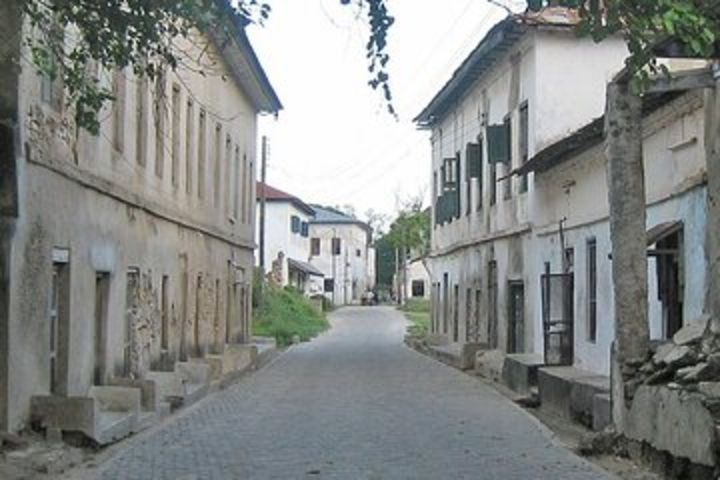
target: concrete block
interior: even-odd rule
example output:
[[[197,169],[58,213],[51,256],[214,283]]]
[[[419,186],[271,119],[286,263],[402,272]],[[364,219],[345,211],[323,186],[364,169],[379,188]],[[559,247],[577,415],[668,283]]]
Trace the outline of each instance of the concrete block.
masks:
[[[571,397],[570,402],[571,412],[571,417],[589,428],[593,428],[594,418],[593,420],[594,397],[598,394],[609,393],[609,377],[591,374],[572,380]]]
[[[223,368],[224,374],[228,374],[232,375],[234,372],[243,371],[250,367],[256,360],[258,355],[258,345],[254,344],[231,344],[226,346],[226,348],[223,354]]]
[[[541,407],[546,412],[565,418],[577,421],[589,427],[593,427],[593,400],[595,395],[609,393],[609,378],[572,367],[543,367],[538,369],[538,385]]]
[[[505,354],[499,350],[481,350],[476,353],[475,364],[475,369],[476,373],[488,379],[495,381],[501,381],[505,358]]]
[[[32,396],[31,400],[30,411],[31,423],[35,424],[42,428],[57,429],[63,431],[79,431],[91,437],[94,433],[95,421],[95,414],[94,399],[87,397]]]
[[[189,361],[193,363],[201,363],[207,365],[209,368],[209,380],[212,381],[220,380],[222,378],[224,371],[224,356],[222,355],[211,354],[201,358],[191,358]]]
[[[543,356],[539,354],[508,354],[505,359],[502,372],[502,377],[504,384],[514,391],[521,394],[529,394],[531,388],[537,386],[537,381],[538,369],[544,365]]]
[[[156,389],[156,395],[159,401],[164,401],[171,397],[182,397],[184,392],[182,379],[180,375],[175,372],[157,371],[150,371],[145,374],[145,379],[154,382]]]
[[[115,386],[130,387],[139,389],[141,393],[141,408],[145,411],[156,411],[158,407],[159,399],[156,386],[155,381],[147,379],[134,379],[119,377],[114,377],[108,380],[108,385]]]
[[[593,396],[592,413],[592,427],[594,431],[601,431],[611,424],[612,420],[611,415],[611,401],[610,394],[596,394]]]
[[[653,386],[641,385],[637,390],[624,420],[623,431],[628,438],[647,443],[658,450],[667,451],[675,457],[685,458],[700,465],[714,466],[716,462],[715,453],[716,438],[714,421],[710,412],[703,404],[702,395],[690,394],[681,390],[674,390],[661,386]]]
[[[462,370],[466,370],[473,369],[475,365],[475,361],[476,357],[478,351],[485,350],[487,349],[487,345],[478,343],[466,343],[461,345],[460,367],[458,367]]]
[[[447,335],[435,333],[430,333],[427,338],[428,345],[434,346],[438,346],[447,345],[450,343]]]
[[[92,386],[89,391],[88,396],[96,401],[94,404],[96,411],[119,412],[126,412],[139,415],[141,408],[141,391],[137,388],[117,386]]]
[[[194,362],[190,361],[188,362],[177,362],[175,366],[175,370],[184,383],[197,384],[207,384],[210,382],[211,374],[211,368],[207,363],[201,362]]]
[[[557,370],[566,367],[543,367],[538,369],[538,388],[540,403],[540,408],[545,412],[561,417],[571,419],[570,410],[571,384],[565,376],[556,374]]]

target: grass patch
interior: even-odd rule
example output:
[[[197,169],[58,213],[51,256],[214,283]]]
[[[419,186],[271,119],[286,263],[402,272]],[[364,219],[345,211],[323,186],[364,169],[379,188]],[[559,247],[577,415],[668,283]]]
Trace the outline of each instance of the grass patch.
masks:
[[[428,299],[418,298],[411,298],[406,301],[405,305],[399,307],[402,311],[406,312],[425,313],[430,313],[430,302]]]
[[[293,336],[298,335],[301,341],[307,341],[329,328],[329,323],[324,312],[319,311],[304,295],[291,288],[284,289],[270,286],[266,286],[260,304],[255,308],[253,316],[253,335],[274,337],[279,345],[284,346],[292,343]]]
[[[413,298],[408,300],[405,305],[401,306],[399,308],[411,324],[407,329],[408,333],[415,336],[425,336],[429,333],[430,321],[430,301],[426,299],[417,299]]]

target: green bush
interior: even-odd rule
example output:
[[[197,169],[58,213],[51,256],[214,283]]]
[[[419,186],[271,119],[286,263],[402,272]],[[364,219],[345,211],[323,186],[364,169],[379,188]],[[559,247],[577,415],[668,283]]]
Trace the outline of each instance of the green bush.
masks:
[[[253,335],[274,337],[279,345],[287,345],[292,342],[293,336],[298,335],[302,342],[310,339],[329,328],[329,324],[324,313],[318,310],[303,294],[292,288],[283,289],[265,284],[261,301],[254,311],[253,320]]]

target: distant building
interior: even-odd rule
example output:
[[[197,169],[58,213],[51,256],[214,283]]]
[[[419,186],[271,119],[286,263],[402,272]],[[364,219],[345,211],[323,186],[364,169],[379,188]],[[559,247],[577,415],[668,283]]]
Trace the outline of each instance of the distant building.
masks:
[[[291,285],[309,295],[322,293],[320,286],[323,273],[309,263],[311,257],[310,224],[315,212],[310,206],[295,196],[268,185],[257,182],[258,212],[261,207],[258,200],[264,195],[266,200],[264,262],[266,273],[278,275],[277,281],[280,286]],[[309,280],[313,276],[320,279],[314,283]],[[259,227],[255,233],[259,243]],[[256,255],[258,263],[260,252],[258,248]],[[316,290],[311,290],[314,285]],[[260,218],[259,212],[256,218]]]
[[[408,261],[405,272],[396,277],[396,285],[404,284],[404,290],[405,300],[410,299],[429,299],[431,291],[431,283],[429,273],[424,258],[415,258]]]
[[[374,288],[375,254],[374,249],[371,245],[372,237],[372,230],[369,225],[334,208],[311,205],[316,214],[310,222],[310,232],[311,252],[310,263],[325,275],[321,285],[317,285],[328,299],[337,305],[360,303],[365,296]]]

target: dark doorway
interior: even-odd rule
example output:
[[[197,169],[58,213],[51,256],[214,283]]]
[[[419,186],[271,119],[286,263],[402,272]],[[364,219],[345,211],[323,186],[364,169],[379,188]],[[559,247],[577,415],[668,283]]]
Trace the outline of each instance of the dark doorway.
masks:
[[[648,251],[649,255],[655,257],[657,281],[657,297],[662,306],[663,333],[666,338],[670,338],[683,326],[683,303],[684,291],[682,254],[683,250],[683,226],[681,222],[668,222],[654,227],[648,231],[648,244],[654,243],[655,248]]]
[[[496,261],[492,260],[488,262],[488,339],[489,347],[492,349],[496,349],[499,343],[498,338],[498,278],[497,265]]]
[[[544,340],[544,360],[546,365],[572,365],[574,352],[573,285],[573,273],[551,274],[550,264],[546,262],[545,273],[541,278],[542,313]]]
[[[95,304],[94,313],[95,317],[94,344],[94,360],[93,383],[96,385],[102,385],[106,382],[107,368],[107,337],[108,315],[108,307],[110,288],[110,274],[105,272],[96,274],[95,291]]]
[[[459,286],[456,284],[453,291],[453,342],[459,342]]]
[[[49,364],[50,374],[49,389],[52,394],[67,395],[67,384],[69,351],[70,303],[69,266],[66,261],[58,262],[53,262],[51,285],[49,319]]]
[[[508,330],[508,336],[507,353],[520,353],[524,351],[525,306],[524,303],[524,285],[522,281],[510,281],[508,288],[508,305],[509,309],[508,314],[509,321]]]
[[[442,309],[443,333],[446,334],[448,333],[449,301],[449,286],[448,284],[449,280],[448,275],[446,272],[443,277],[443,288]]]

